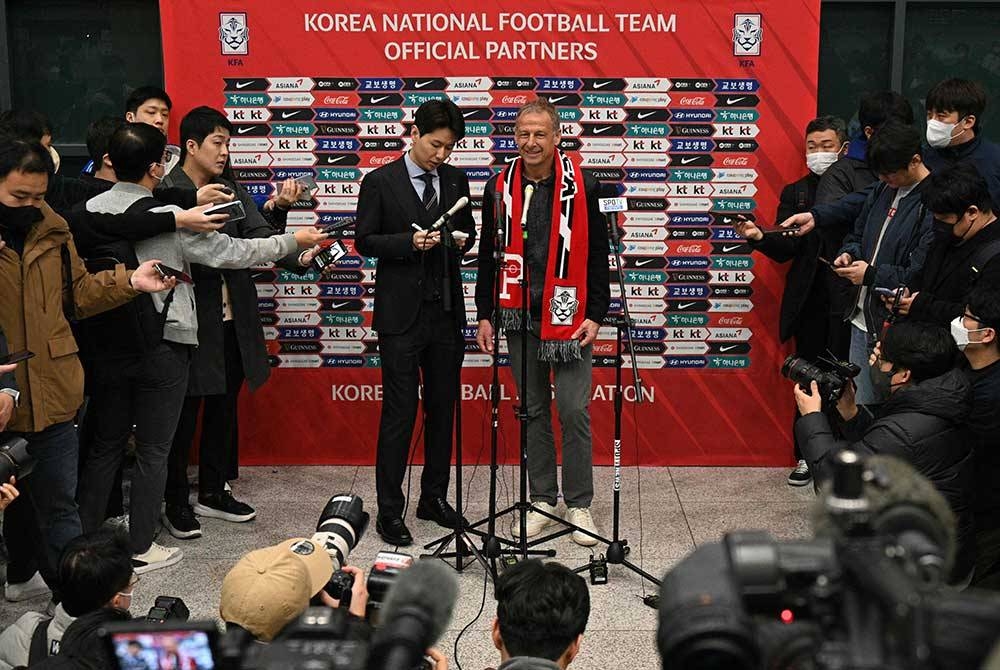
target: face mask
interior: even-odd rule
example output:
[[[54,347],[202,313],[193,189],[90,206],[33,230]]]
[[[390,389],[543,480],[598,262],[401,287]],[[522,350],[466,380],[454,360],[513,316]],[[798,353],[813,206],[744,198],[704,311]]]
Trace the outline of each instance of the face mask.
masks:
[[[964,326],[964,316],[957,316],[950,324],[950,328],[952,336],[956,343],[959,350],[964,351],[969,344],[976,343],[970,341],[969,334],[972,332],[979,332],[988,329],[986,328],[969,329]]]
[[[950,144],[954,137],[958,137],[966,131],[964,130],[953,137],[953,132],[959,123],[946,123],[933,119],[927,120],[926,136],[927,142],[931,147],[940,148],[946,147]]]
[[[870,378],[875,398],[877,403],[883,403],[888,400],[892,393],[892,389],[896,384],[892,383],[891,379],[897,371],[895,366],[887,372],[880,370],[878,362],[870,368]]]
[[[56,150],[55,147],[50,145],[48,148],[50,155],[54,165],[54,171],[58,172],[60,165],[60,161],[61,159],[59,154]]]
[[[44,216],[40,208],[32,206],[10,207],[0,202],[0,223],[6,227],[13,230],[25,230],[29,229],[36,223],[44,218]]]
[[[839,152],[815,152],[806,154],[806,163],[809,170],[820,177],[833,163],[837,161],[840,156]]]

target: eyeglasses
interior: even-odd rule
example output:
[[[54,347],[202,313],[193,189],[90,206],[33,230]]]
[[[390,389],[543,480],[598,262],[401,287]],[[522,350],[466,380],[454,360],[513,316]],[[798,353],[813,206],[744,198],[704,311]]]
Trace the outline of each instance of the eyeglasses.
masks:
[[[134,590],[136,586],[140,580],[139,576],[133,574],[128,584],[128,592],[118,592],[117,595],[132,598]]]

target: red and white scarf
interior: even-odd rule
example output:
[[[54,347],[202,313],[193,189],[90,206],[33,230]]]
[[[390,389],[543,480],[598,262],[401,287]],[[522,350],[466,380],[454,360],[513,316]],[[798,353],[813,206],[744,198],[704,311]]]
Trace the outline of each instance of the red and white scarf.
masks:
[[[579,342],[571,336],[584,321],[587,301],[587,266],[589,247],[589,224],[583,176],[578,162],[558,149],[556,154],[548,257],[544,279],[540,360],[568,362],[581,359]],[[524,196],[522,188],[522,161],[519,156],[498,177],[496,188],[502,195],[505,215],[498,225],[503,225],[504,239],[508,240],[504,272],[512,278],[502,284],[507,289],[500,292],[500,326],[513,333],[521,327],[521,292],[517,283],[523,276],[525,264],[524,237],[520,228]]]

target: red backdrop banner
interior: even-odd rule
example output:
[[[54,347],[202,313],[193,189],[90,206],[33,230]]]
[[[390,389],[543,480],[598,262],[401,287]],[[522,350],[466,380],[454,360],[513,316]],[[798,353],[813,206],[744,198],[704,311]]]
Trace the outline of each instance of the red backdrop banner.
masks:
[[[687,0],[679,2],[552,0],[536,10],[523,3],[493,0],[373,1],[354,5],[303,0],[222,2],[209,0],[160,0],[167,91],[172,95],[171,139],[184,113],[199,104],[217,107],[234,123],[230,163],[253,195],[263,201],[286,176],[314,175],[320,187],[315,201],[298,203],[289,216],[289,227],[341,222],[353,217],[361,178],[406,150],[414,110],[426,99],[448,96],[462,108],[468,131],[450,161],[468,172],[475,207],[480,208],[484,182],[514,155],[513,120],[518,105],[543,95],[559,108],[563,147],[627,199],[622,265],[644,391],[638,405],[626,370],[623,462],[653,465],[684,464],[776,465],[791,462],[792,390],[778,372],[787,348],[777,340],[777,315],[784,270],[750,251],[732,232],[732,217],[740,212],[772,225],[781,187],[805,174],[803,129],[816,110],[819,0]],[[265,267],[257,275],[260,308],[274,371],[267,386],[241,399],[240,448],[245,463],[373,463],[381,402],[379,359],[371,321],[375,261],[356,255],[349,230],[343,240],[349,252],[330,278],[298,277]],[[463,375],[463,453],[467,462],[488,460],[490,358],[474,350],[474,324],[467,329],[468,348]],[[615,330],[605,326],[596,344],[592,406],[595,464],[612,462]],[[502,352],[501,457],[516,460],[513,380]],[[462,267],[467,299],[471,306],[476,269],[473,253]],[[621,297],[615,285],[611,310],[621,309]]]

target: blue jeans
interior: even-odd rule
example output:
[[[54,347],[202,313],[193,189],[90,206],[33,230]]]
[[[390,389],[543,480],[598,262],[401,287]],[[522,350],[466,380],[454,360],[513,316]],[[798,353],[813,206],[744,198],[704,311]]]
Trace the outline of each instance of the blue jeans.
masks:
[[[868,345],[868,333],[851,324],[851,335],[849,361],[861,367],[861,371],[855,379],[856,388],[856,404],[861,405],[871,405],[881,402],[875,396],[870,376],[869,358],[872,350]]]
[[[28,452],[36,461],[32,474],[17,484],[25,495],[5,512],[5,536],[11,553],[11,564],[8,569],[8,579],[13,583],[25,582],[38,568],[51,587],[55,587],[55,569],[63,549],[70,541],[82,533],[81,524],[76,501],[78,445],[76,429],[71,421],[53,425],[39,432],[16,434],[28,441]]]

